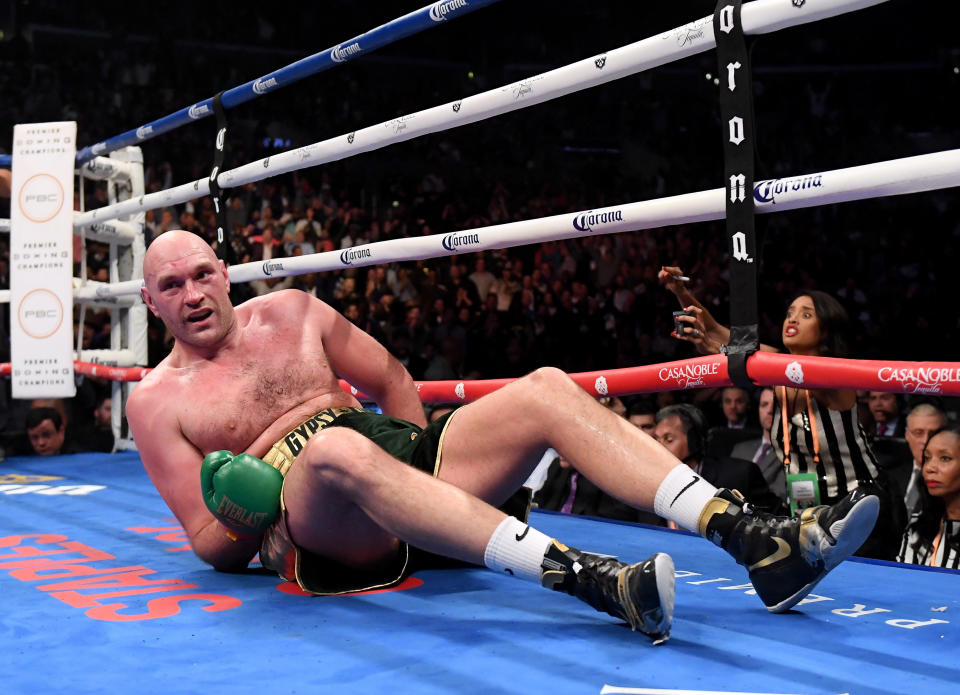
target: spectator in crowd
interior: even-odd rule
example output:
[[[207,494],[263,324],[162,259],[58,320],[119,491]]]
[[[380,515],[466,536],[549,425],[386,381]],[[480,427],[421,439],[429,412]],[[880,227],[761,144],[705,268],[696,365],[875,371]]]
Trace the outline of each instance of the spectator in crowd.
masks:
[[[634,425],[642,430],[649,435],[653,436],[656,426],[656,421],[655,417],[658,408],[654,399],[644,396],[636,397],[629,402],[626,415],[627,419]]]
[[[741,442],[756,440],[760,435],[760,431],[749,422],[749,413],[751,402],[751,396],[747,389],[735,386],[729,386],[720,389],[720,396],[723,422],[719,426],[710,428],[708,435],[708,450],[713,456],[720,457],[731,456],[734,447]]]
[[[73,443],[66,440],[66,424],[61,414],[57,409],[50,407],[33,407],[27,412],[26,421],[26,430],[32,453],[39,456],[48,456],[71,453],[75,453],[77,449]]]
[[[112,395],[106,390],[102,390],[97,394],[91,422],[77,431],[77,449],[83,451],[112,452],[114,448],[114,436],[112,428]]]
[[[283,256],[279,242],[277,238],[275,225],[271,220],[263,225],[261,235],[252,237],[253,240],[251,258],[252,262],[260,262]]]
[[[784,509],[780,498],[771,491],[759,468],[748,461],[727,457],[718,459],[709,456],[706,449],[707,423],[701,411],[691,404],[676,404],[660,409],[656,415],[655,438],[675,456],[713,485],[739,490],[751,504],[777,515]]]
[[[751,461],[758,466],[772,491],[786,503],[787,501],[785,471],[782,463],[776,454],[770,439],[770,433],[772,429],[775,403],[774,391],[773,387],[764,387],[759,391],[758,404],[758,417],[761,427],[761,438],[748,440],[739,443],[734,446],[731,453],[732,457]]]
[[[874,391],[868,391],[868,402],[873,421],[873,428],[869,433],[877,437],[903,437],[905,429],[905,423],[901,417],[900,397],[893,393]]]
[[[741,430],[747,427],[748,421],[748,414],[751,400],[749,392],[744,388],[733,386],[722,388],[721,395],[721,403],[724,417],[726,421],[726,427],[730,429]]]
[[[905,533],[897,559],[901,562],[947,568],[960,569],[960,427],[952,426],[938,430],[931,434],[923,450],[921,501],[918,512],[913,516]]]
[[[504,266],[501,270],[501,276],[494,281],[490,286],[489,293],[497,297],[497,301],[496,310],[501,313],[505,313],[511,310],[514,299],[517,295],[520,289],[520,283],[514,278],[513,271],[510,266]]]
[[[534,494],[534,503],[538,508],[568,514],[574,514],[647,524],[657,526],[666,526],[668,522],[655,514],[630,507],[605,492],[583,475],[577,471],[552,448],[553,455],[544,481]],[[599,400],[607,408],[623,417],[625,412],[622,402],[619,398]]]
[[[485,257],[482,251],[476,257],[475,270],[467,277],[474,285],[476,289],[476,293],[479,298],[486,298],[490,292],[490,288],[496,279],[494,275],[487,270]]]
[[[895,481],[898,490],[903,496],[908,516],[911,517],[918,512],[921,499],[922,479],[923,451],[932,432],[945,428],[949,424],[945,412],[934,403],[922,402],[912,407],[906,417],[906,425],[905,438],[911,454],[911,464],[908,469],[906,466],[900,468],[909,471],[909,476],[902,476]]]
[[[895,557],[906,521],[902,498],[896,495],[883,471],[879,468],[865,432],[859,427],[856,392],[832,389],[806,389],[780,386],[775,389],[776,401],[771,442],[787,470],[787,493],[794,513],[805,507],[833,503],[861,485],[870,485],[877,490],[881,504],[879,518],[871,537],[857,553],[862,556],[889,560]],[[845,336],[848,320],[846,312],[836,299],[823,292],[811,290],[797,295],[789,305],[782,323],[781,340],[789,353],[797,355],[844,357],[847,353]],[[659,272],[658,279],[692,315],[678,317],[690,327],[674,337],[694,344],[700,352],[716,355],[730,339],[730,330],[720,324],[679,279],[684,274],[679,267],[665,267]],[[776,348],[761,343],[761,350],[776,352]]]

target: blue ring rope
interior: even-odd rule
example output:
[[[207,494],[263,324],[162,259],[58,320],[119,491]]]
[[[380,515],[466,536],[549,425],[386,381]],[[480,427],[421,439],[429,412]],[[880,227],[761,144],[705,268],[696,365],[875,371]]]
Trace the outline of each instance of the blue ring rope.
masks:
[[[224,92],[222,98],[223,108],[229,109],[352,59],[369,53],[388,44],[499,1],[495,0],[440,0],[332,47]],[[211,97],[164,117],[82,149],[76,154],[76,163],[78,167],[97,156],[103,155],[129,145],[138,144],[197,120],[213,115],[212,101]],[[0,155],[0,168],[10,168],[12,157],[9,155]]]

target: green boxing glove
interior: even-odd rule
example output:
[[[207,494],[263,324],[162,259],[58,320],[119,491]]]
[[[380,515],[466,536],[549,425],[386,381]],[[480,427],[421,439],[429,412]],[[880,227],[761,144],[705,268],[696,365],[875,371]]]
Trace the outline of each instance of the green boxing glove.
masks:
[[[260,459],[245,453],[235,456],[229,451],[222,450],[210,453],[204,458],[201,469],[201,485],[204,502],[213,515],[226,527],[235,533],[255,535],[263,533],[278,516],[280,509],[280,499],[283,477],[279,471]]]

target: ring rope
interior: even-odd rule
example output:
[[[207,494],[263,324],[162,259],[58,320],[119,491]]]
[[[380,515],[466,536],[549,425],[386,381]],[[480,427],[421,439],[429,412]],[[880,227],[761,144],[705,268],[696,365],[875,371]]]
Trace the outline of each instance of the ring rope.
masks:
[[[806,388],[863,389],[888,392],[945,396],[960,396],[960,362],[920,362],[852,359],[756,352],[747,361],[747,373],[757,386],[798,386]],[[702,357],[642,366],[569,374],[571,378],[590,394],[598,397],[729,386],[733,383],[728,373],[726,355],[711,355]],[[415,382],[421,401],[429,403],[470,402],[490,393],[515,380],[511,378],[480,380],[452,380]],[[127,368],[77,361],[75,367],[76,373],[118,381],[140,381],[150,372],[150,368]],[[371,399],[344,380],[340,380],[341,388],[363,400]],[[1,363],[0,376],[10,376],[11,363]]]
[[[710,16],[675,29],[548,72],[452,102],[444,104],[243,165],[219,174],[217,179],[221,189],[240,186],[281,174],[327,163],[431,133],[439,132],[537,104],[631,75],[712,49],[716,45]],[[756,0],[742,7],[743,27],[748,34],[762,34],[879,4],[888,0],[832,0],[795,6],[785,0]],[[205,178],[74,216],[74,226],[79,227],[99,221],[186,202],[209,194],[209,179]]]
[[[264,277],[278,277],[442,256],[599,234],[609,234],[720,219],[725,215],[725,188],[710,190],[592,210],[564,214],[444,234],[379,241],[346,249],[230,266],[231,282],[245,282]],[[767,213],[886,196],[915,193],[960,185],[960,150],[951,150],[806,175],[761,181],[755,185],[756,212]],[[132,280],[112,284],[92,282],[74,290],[75,299],[82,300],[138,294],[143,281]]]
[[[492,4],[500,0],[439,0],[325,50],[226,91],[223,96],[223,108],[231,108],[376,50],[389,44]],[[152,138],[213,114],[212,97],[197,103],[120,135],[112,137],[82,149],[76,153],[76,165],[82,165],[99,155],[108,153],[130,145],[136,145]],[[0,155],[0,167],[10,167],[10,155]]]

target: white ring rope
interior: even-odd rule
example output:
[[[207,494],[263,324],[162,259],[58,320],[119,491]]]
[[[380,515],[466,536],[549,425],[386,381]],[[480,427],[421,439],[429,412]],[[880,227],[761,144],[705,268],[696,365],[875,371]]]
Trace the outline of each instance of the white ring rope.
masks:
[[[439,132],[537,104],[710,50],[716,46],[712,15],[683,26],[617,49],[512,84],[418,112],[254,162],[220,173],[217,179],[221,189],[236,187],[281,174],[327,163],[431,133]],[[888,0],[810,0],[799,7],[791,0],[756,0],[742,5],[742,24],[746,34],[763,34],[876,5]],[[186,202],[209,194],[209,179],[205,178],[74,216],[74,227]]]
[[[444,234],[380,241],[347,249],[231,266],[229,270],[231,282],[245,282],[266,277],[277,277],[410,260],[415,260],[599,234],[609,234],[725,218],[725,189],[720,188],[687,194]],[[960,185],[960,150],[951,150],[813,174],[762,181],[755,185],[756,213],[768,213],[871,198],[936,190]],[[138,294],[142,282],[138,280],[111,284],[90,282],[73,292],[77,299],[87,299]]]

